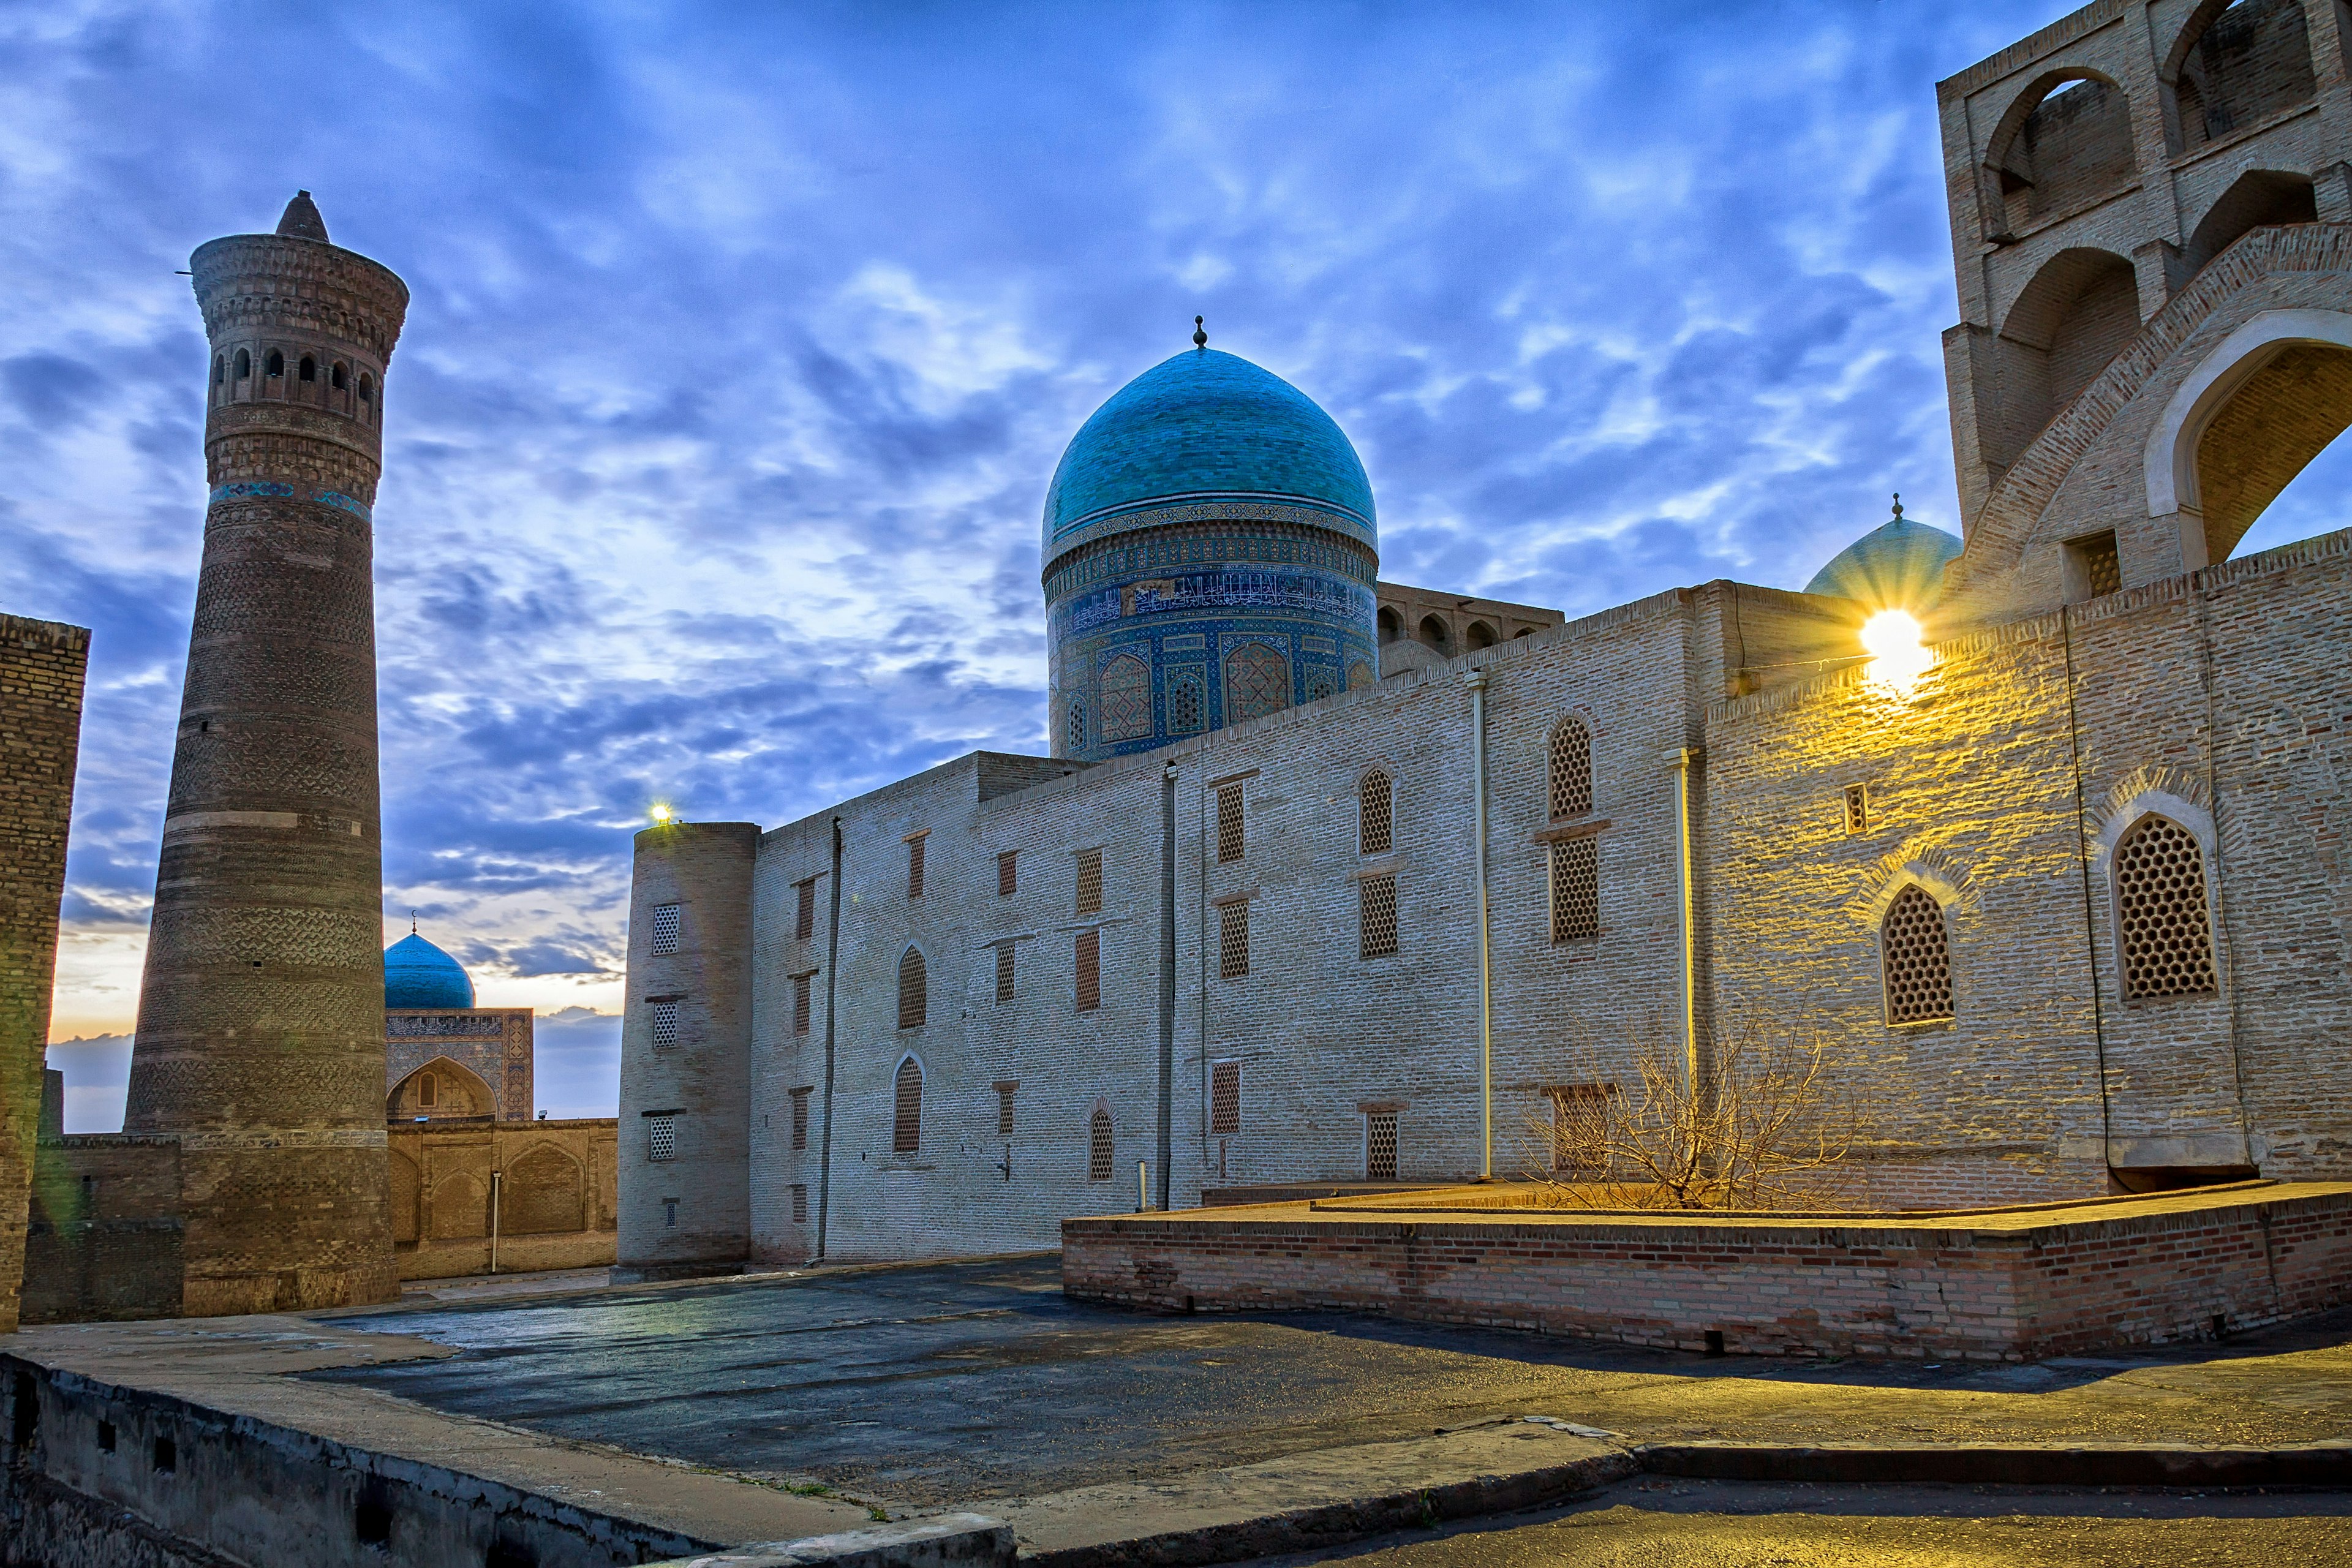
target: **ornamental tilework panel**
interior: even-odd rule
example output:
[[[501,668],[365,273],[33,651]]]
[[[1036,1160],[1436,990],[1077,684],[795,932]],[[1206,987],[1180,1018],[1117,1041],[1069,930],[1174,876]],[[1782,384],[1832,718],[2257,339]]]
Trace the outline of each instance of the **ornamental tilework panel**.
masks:
[[[1290,668],[1287,657],[1263,642],[1252,641],[1234,648],[1225,658],[1225,715],[1227,723],[1240,722],[1280,710],[1290,705]]]
[[[1150,737],[1155,732],[1150,670],[1142,658],[1123,653],[1105,665],[1099,685],[1102,740],[1108,742]]]

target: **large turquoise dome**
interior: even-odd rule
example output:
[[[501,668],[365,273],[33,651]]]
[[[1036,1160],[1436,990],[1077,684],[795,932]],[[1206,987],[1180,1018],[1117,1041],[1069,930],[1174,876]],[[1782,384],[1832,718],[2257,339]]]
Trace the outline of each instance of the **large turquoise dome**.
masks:
[[[1807,584],[1805,593],[1853,599],[1874,608],[1900,608],[1916,612],[1931,608],[1941,596],[1943,569],[1962,552],[1962,542],[1946,531],[1904,518],[1898,499],[1892,520],[1853,542],[1821,569]]]
[[[1362,464],[1343,432],[1312,400],[1274,374],[1234,354],[1210,350],[1196,332],[1194,347],[1146,370],[1096,410],[1069,442],[1051,482],[1045,508],[1042,584],[1048,614],[1049,695],[1054,755],[1091,761],[1141,752],[1370,685],[1378,679],[1374,625],[1378,561],[1374,504]]]
[[[475,992],[469,977],[453,957],[413,931],[384,952],[385,1005],[387,1009],[469,1008],[475,1005]]]
[[[1368,545],[1376,545],[1374,503],[1362,463],[1341,429],[1316,403],[1279,376],[1239,356],[1203,347],[1181,352],[1135,378],[1097,409],[1069,443],[1052,479],[1045,509],[1044,550],[1047,563],[1077,544],[1119,531],[1128,512],[1175,503],[1243,500],[1304,506],[1329,514],[1336,527]]]

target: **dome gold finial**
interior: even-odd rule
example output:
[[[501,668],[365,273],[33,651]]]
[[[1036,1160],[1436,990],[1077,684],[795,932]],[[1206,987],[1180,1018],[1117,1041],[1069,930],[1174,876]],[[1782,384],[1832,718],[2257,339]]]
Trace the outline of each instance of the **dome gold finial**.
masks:
[[[1893,492],[1893,517],[1900,520],[1904,514],[1904,509],[1901,503],[1899,492]]]
[[[1197,348],[1205,348],[1208,339],[1204,328],[1204,318],[1196,314],[1195,321],[1196,331],[1192,335],[1192,341]]]

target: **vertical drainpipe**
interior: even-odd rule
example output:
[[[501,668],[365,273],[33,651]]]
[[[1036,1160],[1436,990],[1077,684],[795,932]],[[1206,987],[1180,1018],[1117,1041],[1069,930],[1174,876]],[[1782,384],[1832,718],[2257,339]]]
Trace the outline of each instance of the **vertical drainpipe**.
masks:
[[[1697,754],[1696,748],[1682,747],[1668,754],[1675,777],[1677,825],[1679,846],[1679,902],[1682,955],[1683,1029],[1686,1091],[1696,1098],[1699,1078],[1699,1055],[1696,1012],[1696,944],[1693,915],[1694,908],[1693,852],[1690,820],[1690,768]]]
[[[1172,1090],[1176,999],[1175,828],[1177,771],[1171,763],[1162,770],[1161,912],[1160,950],[1159,1082],[1160,1096],[1158,1134],[1159,1181],[1158,1207],[1164,1213],[1171,1206]]]
[[[1491,1180],[1493,1147],[1491,1077],[1492,987],[1487,862],[1487,773],[1486,731],[1486,696],[1487,679],[1485,670],[1474,668],[1464,679],[1471,698],[1473,738],[1474,791],[1474,847],[1480,986],[1481,1180]]]
[[[815,1259],[822,1262],[825,1257],[828,1213],[832,1116],[834,1099],[835,1051],[835,1023],[843,850],[843,838],[839,817],[832,820],[832,830],[827,953],[825,964],[827,982],[825,1014],[824,1096],[821,1118],[820,1170]]]

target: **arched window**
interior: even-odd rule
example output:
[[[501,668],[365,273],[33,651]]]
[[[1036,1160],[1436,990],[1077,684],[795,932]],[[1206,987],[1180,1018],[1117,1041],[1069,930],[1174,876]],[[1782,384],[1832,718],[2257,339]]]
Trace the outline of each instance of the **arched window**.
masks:
[[[215,384],[222,384],[226,379],[226,363],[223,356],[215,355],[213,362],[212,380]]]
[[[1093,1112],[1089,1123],[1088,1155],[1088,1180],[1093,1181],[1108,1181],[1112,1178],[1114,1168],[1114,1134],[1112,1120],[1107,1109],[1097,1106]]]
[[[2136,999],[2209,993],[2217,990],[2202,847],[2192,831],[2161,815],[2149,814],[2130,827],[2117,842],[2114,855],[2115,901],[2125,996]]]
[[[1099,682],[1103,740],[1108,742],[1151,737],[1155,730],[1150,671],[1144,660],[1129,653],[1113,658],[1103,668]]]
[[[1882,978],[1885,1021],[1893,1026],[1948,1019],[1954,1016],[1948,940],[1942,904],[1924,889],[1914,883],[1904,888],[1888,907],[1881,923]]]
[[[358,395],[362,402],[369,402],[373,400],[373,384],[372,375],[363,372],[359,378]]]
[[[2315,85],[2305,13],[2300,0],[2211,0],[2184,30],[2167,75],[2173,87],[2179,149],[2189,151],[2315,96]]]
[[[2013,461],[2050,422],[2095,378],[2139,330],[2137,285],[2130,262],[2119,255],[2090,247],[2069,247],[2043,265],[2010,309],[1994,346],[2005,392],[2002,424],[1992,434],[1988,457],[2001,465]]]
[[[268,355],[265,364],[266,376],[274,378],[282,377],[284,374],[284,357],[280,351],[271,350]]]
[[[2310,180],[2298,174],[2256,170],[2240,175],[2198,222],[2183,255],[2191,271],[2202,268],[2242,237],[2255,227],[2316,222],[2315,193]]]
[[[1431,614],[1423,619],[1418,629],[1418,640],[1435,650],[1445,651],[1449,646],[1449,639],[1445,625],[1440,617]]]
[[[1287,709],[1291,701],[1291,667],[1286,655],[1263,642],[1251,641],[1234,649],[1225,659],[1224,721],[1230,725]]]
[[[1073,754],[1083,752],[1088,745],[1088,730],[1086,707],[1083,700],[1073,700],[1068,708],[1066,728],[1068,751]]]
[[[2079,207],[2126,184],[2137,171],[2127,101],[2122,89],[2101,79],[2079,77],[2050,79],[2029,90],[2032,106],[2020,116],[2013,108],[2014,124],[1998,142],[1990,164],[1999,192],[2000,217],[1993,225],[2004,237],[2012,236],[2042,218]]]
[[[1555,821],[1587,815],[1592,810],[1593,782],[1591,734],[1581,721],[1572,715],[1563,719],[1551,734],[1549,750],[1549,806],[1550,818]]]
[[[911,1055],[900,1061],[894,1079],[894,1117],[892,1148],[894,1153],[912,1153],[919,1152],[923,1086],[923,1073],[920,1066]]]
[[[317,378],[317,363],[314,358],[306,354],[299,361],[298,366],[298,379],[304,383],[314,383]]]
[[[1366,855],[1389,853],[1392,847],[1392,780],[1383,770],[1376,768],[1364,774],[1360,783],[1360,852]]]
[[[251,374],[251,363],[249,352],[241,348],[236,355],[235,365],[235,377],[240,380],[249,377]]]
[[[337,391],[348,390],[348,374],[346,366],[339,361],[331,367],[331,386]]]
[[[903,955],[898,969],[898,1027],[904,1029],[922,1026],[927,1021],[927,972],[925,960],[918,948],[909,947]]]
[[[1465,642],[1471,650],[1478,650],[1493,647],[1498,639],[1493,628],[1483,621],[1472,622],[1465,634]]]
[[[1203,727],[1205,710],[1205,679],[1199,666],[1171,671],[1169,685],[1169,730],[1171,734],[1197,733]]]
[[[1400,614],[1394,607],[1383,606],[1378,612],[1377,619],[1379,642],[1386,644],[1401,640],[1403,636],[1403,623]]]

